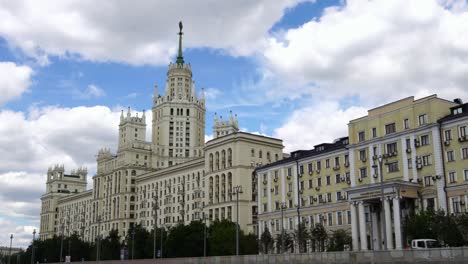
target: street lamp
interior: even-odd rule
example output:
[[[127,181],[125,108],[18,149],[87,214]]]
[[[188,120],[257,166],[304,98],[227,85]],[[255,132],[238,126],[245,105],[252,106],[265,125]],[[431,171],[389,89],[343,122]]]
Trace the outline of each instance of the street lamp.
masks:
[[[60,257],[59,262],[63,262],[63,242],[64,236],[65,220],[63,217],[61,220],[61,236],[60,253]]]
[[[300,254],[301,252],[301,248],[300,244],[301,238],[301,232],[300,228],[301,224],[300,209],[301,200],[300,195],[300,188],[299,179],[300,175],[299,168],[299,153],[294,153],[294,157],[296,164],[296,171],[297,181],[296,179],[297,185],[297,207],[298,227],[298,240],[297,242],[298,246],[298,250]]]
[[[35,239],[36,229],[34,229],[33,232],[32,250],[31,259],[31,264],[34,264],[35,252]]]
[[[381,201],[381,209],[383,213],[382,222],[383,233],[384,239],[384,250],[387,250],[388,246],[387,243],[386,222],[385,209],[384,211],[385,202],[384,198],[385,199],[383,183],[383,157],[382,155],[378,155],[376,160],[378,161],[379,165],[379,173],[380,181]],[[377,173],[376,167],[378,166],[374,165],[372,167],[374,168],[376,173]]]
[[[284,223],[284,210],[287,209],[286,203],[282,202],[280,206],[281,210],[281,232],[282,242],[281,249],[281,253],[285,253],[285,240]]]
[[[154,213],[154,226],[153,249],[153,259],[156,259],[156,244],[157,226],[157,219],[158,221],[157,212],[158,214],[157,210],[159,209],[158,206],[158,198],[157,191],[156,189],[156,194],[154,197],[154,203],[153,207]]]
[[[206,229],[206,218],[205,211],[201,212],[203,213],[204,229],[203,234],[204,232],[204,257],[206,257],[206,248],[207,242],[206,244],[207,240],[206,242],[207,238]]]
[[[101,235],[100,229],[101,219],[102,221],[101,216],[99,216],[97,217],[98,229],[97,240],[96,257],[96,261],[100,262],[100,247],[101,247],[100,243]]]
[[[241,194],[243,193],[241,184],[233,187],[233,192],[236,196],[237,215],[236,216],[237,220],[236,229],[236,255],[239,255],[239,194]]]
[[[135,236],[135,229],[133,229],[131,234],[132,236],[132,261],[134,258],[134,252]]]
[[[10,239],[9,256],[8,263],[9,264],[11,263],[11,256],[12,244],[13,234],[11,234]]]

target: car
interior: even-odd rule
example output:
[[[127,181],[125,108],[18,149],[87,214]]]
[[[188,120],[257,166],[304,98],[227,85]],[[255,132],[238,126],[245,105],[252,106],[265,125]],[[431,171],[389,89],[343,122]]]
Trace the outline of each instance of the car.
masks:
[[[436,248],[440,248],[441,246],[439,242],[437,240],[433,239],[415,239],[411,241],[411,248],[414,249],[423,249]]]

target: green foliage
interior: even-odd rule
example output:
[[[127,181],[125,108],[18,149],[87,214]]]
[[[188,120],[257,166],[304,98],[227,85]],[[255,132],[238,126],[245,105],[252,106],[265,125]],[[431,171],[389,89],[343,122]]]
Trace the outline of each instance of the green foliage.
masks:
[[[204,228],[203,223],[197,221],[193,221],[188,225],[184,225],[180,224],[170,229],[169,234],[167,241],[167,257],[184,257],[203,256],[203,234]]]
[[[319,223],[315,225],[315,226],[311,231],[311,235],[312,247],[313,251],[321,251],[319,252],[325,251],[325,244],[328,238],[328,234],[327,234],[326,230],[322,224]]]
[[[264,232],[261,234],[260,241],[260,251],[265,254],[272,253],[273,248],[274,244],[274,240],[268,228],[265,228]]]
[[[448,246],[456,247],[457,246],[462,246],[467,244],[468,220],[467,214],[463,214],[455,216],[449,215],[445,215],[443,211],[434,212],[433,210],[426,210],[410,216],[406,217],[403,227],[404,233],[408,242],[414,239],[435,239]]]
[[[259,250],[258,245],[258,241],[257,236],[253,234],[249,234],[247,235],[241,234],[240,237],[240,253],[242,254],[249,255],[253,255],[258,254]]]
[[[216,220],[212,224],[209,229],[209,239],[208,239],[210,251],[209,250],[209,255],[215,256],[230,255],[235,255],[236,241],[236,224],[228,220],[224,220],[220,221]],[[242,231],[239,232],[241,235]]]
[[[111,230],[108,235],[105,239],[101,240],[101,244],[100,259],[103,260],[113,260],[120,259],[120,251],[122,247],[122,245],[120,242],[120,238],[118,234],[118,230]]]
[[[311,237],[309,233],[305,223],[304,222],[300,222],[302,223],[297,227],[299,228],[294,231],[294,240],[297,242],[299,242],[299,247],[300,245],[299,251],[300,253],[308,251],[307,250],[307,242],[310,238]]]
[[[294,242],[290,234],[289,234],[285,232],[284,235],[284,237],[282,234],[278,234],[275,239],[276,241],[276,252],[279,253],[283,253],[283,249],[285,253],[291,250]],[[283,246],[283,241],[284,243],[284,249],[282,248]],[[284,242],[283,240],[284,238]]]
[[[343,229],[337,229],[339,230],[332,231],[332,233],[329,239],[328,243],[328,247],[327,251],[344,251],[346,246],[351,247],[352,242],[352,238],[348,231],[347,231]]]

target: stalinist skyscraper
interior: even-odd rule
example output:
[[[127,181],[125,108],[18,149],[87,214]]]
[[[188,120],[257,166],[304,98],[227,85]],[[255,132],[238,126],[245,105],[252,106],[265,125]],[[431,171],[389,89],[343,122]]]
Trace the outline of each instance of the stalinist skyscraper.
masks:
[[[165,90],[162,96],[157,94],[157,89],[155,90],[153,112],[153,133],[152,137],[153,145],[153,165],[157,168],[161,168],[179,164],[194,158],[203,156],[203,152],[205,129],[205,102],[203,88],[199,98],[196,93],[195,83],[192,79],[192,73],[190,64],[185,64],[182,52],[182,23],[180,23],[178,55],[175,63],[171,63],[168,70]]]

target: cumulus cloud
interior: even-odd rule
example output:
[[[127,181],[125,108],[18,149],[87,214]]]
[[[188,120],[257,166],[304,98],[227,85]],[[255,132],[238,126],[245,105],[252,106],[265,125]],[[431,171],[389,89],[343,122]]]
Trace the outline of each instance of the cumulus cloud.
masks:
[[[73,92],[74,96],[80,99],[87,99],[101,97],[105,95],[106,94],[104,90],[96,85],[94,84],[90,84],[83,90],[74,90]]]
[[[0,106],[7,102],[20,96],[29,88],[32,82],[31,79],[33,71],[29,66],[20,66],[12,62],[0,62]]]
[[[311,106],[296,110],[292,114],[282,126],[274,130],[274,137],[282,139],[285,146],[285,151],[288,152],[300,149],[311,149],[315,145],[326,142],[331,142],[335,139],[348,135],[348,129],[347,125],[350,120],[363,116],[367,114],[367,109],[360,107],[350,107],[345,109],[341,108],[336,101],[324,101]]]
[[[110,2],[86,0],[78,1],[30,1],[24,0],[0,4],[0,16],[3,20],[0,24],[0,35],[29,55],[36,58],[41,62],[47,63],[47,55],[77,57],[93,61],[110,61],[134,64],[165,64],[176,51],[177,35],[176,37],[178,19],[183,20],[186,36],[186,47],[206,47],[222,49],[235,56],[252,54],[261,46],[265,44],[264,40],[271,26],[282,17],[285,9],[295,5],[302,0],[220,1],[205,0],[201,1],[172,1],[168,2],[154,1],[123,1]]]
[[[348,97],[358,97],[363,104],[370,105],[386,102],[411,95],[420,97],[435,93],[447,98],[468,97],[466,86],[468,79],[468,12],[460,1],[449,1],[421,0],[408,1],[402,0],[376,1],[358,0],[348,0],[343,6],[327,8],[321,17],[310,21],[297,28],[287,30],[283,35],[269,38],[269,47],[264,51],[267,67],[287,83],[295,83],[287,88],[283,87],[275,92],[287,95],[314,94],[318,97],[333,99]]]
[[[12,247],[21,247],[25,248],[31,243],[33,236],[33,232],[36,228],[36,240],[38,237],[39,228],[38,230],[37,225],[19,225],[15,222],[8,219],[0,216],[0,231],[2,235],[0,239],[0,244],[3,246],[10,244],[10,234],[14,234],[13,235]]]

